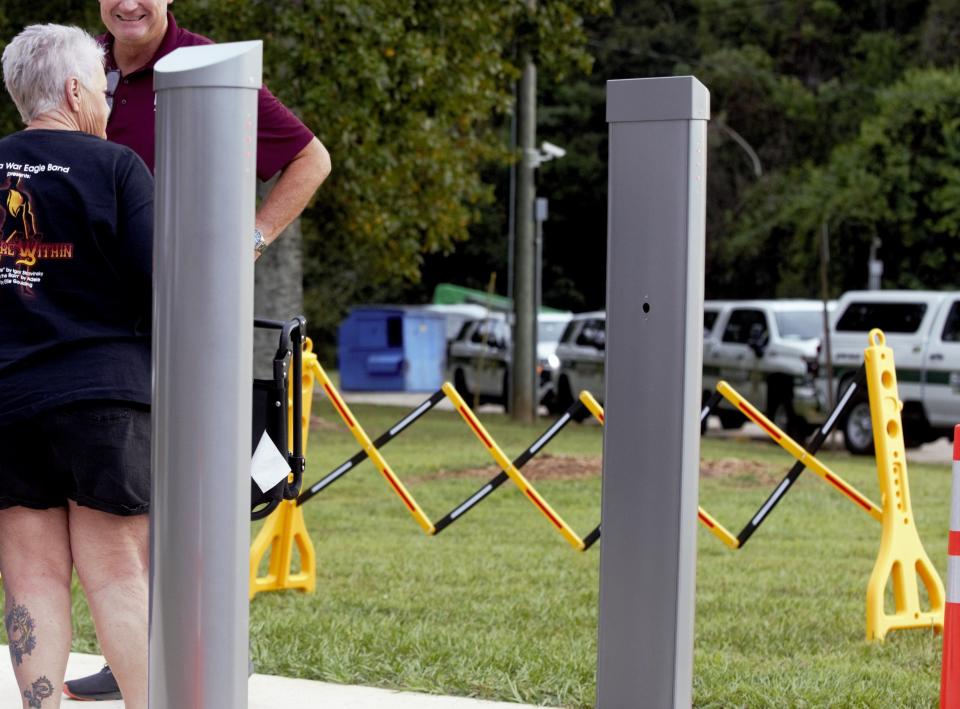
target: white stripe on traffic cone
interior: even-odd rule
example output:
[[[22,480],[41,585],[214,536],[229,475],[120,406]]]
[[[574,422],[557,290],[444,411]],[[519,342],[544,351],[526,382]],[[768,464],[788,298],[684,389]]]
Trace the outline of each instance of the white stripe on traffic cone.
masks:
[[[960,709],[960,424],[954,429],[954,447],[951,504],[950,527],[948,545],[948,573],[944,622],[940,709]]]

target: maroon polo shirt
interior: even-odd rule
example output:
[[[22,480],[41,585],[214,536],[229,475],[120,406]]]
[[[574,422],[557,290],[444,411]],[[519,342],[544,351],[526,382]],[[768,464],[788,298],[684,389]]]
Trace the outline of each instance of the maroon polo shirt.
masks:
[[[122,77],[114,94],[113,106],[107,127],[108,140],[131,147],[142,158],[150,170],[154,171],[155,135],[155,99],[153,85],[153,67],[158,60],[179,47],[212,44],[212,40],[178,27],[172,13],[167,12],[168,28],[157,51],[150,61],[142,67]],[[313,138],[312,132],[263,85],[258,95],[258,124],[257,175],[262,180],[268,180],[287,165]],[[117,69],[113,53],[114,38],[109,32],[96,38],[106,50],[106,70]]]

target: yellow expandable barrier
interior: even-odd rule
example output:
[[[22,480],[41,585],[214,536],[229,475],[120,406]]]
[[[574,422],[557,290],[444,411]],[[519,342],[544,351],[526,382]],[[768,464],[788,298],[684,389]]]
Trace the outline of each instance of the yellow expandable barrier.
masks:
[[[880,549],[868,584],[866,615],[866,634],[868,640],[882,640],[889,630],[919,627],[930,627],[939,632],[943,631],[945,594],[942,582],[924,549],[914,522],[911,504],[901,417],[902,403],[899,399],[892,349],[885,346],[885,335],[875,328],[869,334],[869,345],[864,352],[878,475],[884,505]],[[885,588],[892,578],[895,612],[887,615],[884,609]],[[917,579],[918,575],[926,588],[930,611],[921,610]]]
[[[328,398],[363,450],[392,488],[424,532],[431,535],[435,533],[435,526],[423,511],[412,495],[398,478],[352,413],[344,400],[336,389],[317,359],[313,358],[311,368]]]
[[[738,549],[740,545],[739,540],[733,535],[720,523],[705,510],[698,505],[698,519],[703,526],[729,547],[733,549]],[[605,421],[604,409],[588,391],[582,391],[578,397],[590,412],[602,425]]]
[[[761,428],[779,445],[801,463],[836,489],[877,521],[882,521],[884,513],[881,509],[802,447],[754,407],[725,381],[720,381],[716,389],[732,404]]]
[[[527,497],[554,526],[572,547],[580,551],[585,550],[585,543],[549,505],[506,456],[463,399],[449,382],[442,384],[442,390],[487,450],[493,459]]]
[[[316,586],[316,557],[314,547],[307,531],[302,511],[295,500],[284,500],[266,520],[251,545],[250,554],[250,573],[249,596],[251,600],[258,592],[290,589],[313,592]],[[302,448],[305,456],[307,446],[314,379],[313,363],[318,359],[312,351],[312,342],[308,337],[304,344],[301,386],[302,418],[299,423],[293,421],[294,372],[292,366],[288,374],[288,444],[292,449],[293,425],[300,425],[302,434]],[[294,544],[298,550],[300,559],[300,572],[292,572]],[[262,559],[269,553],[268,571],[262,576],[257,575]]]

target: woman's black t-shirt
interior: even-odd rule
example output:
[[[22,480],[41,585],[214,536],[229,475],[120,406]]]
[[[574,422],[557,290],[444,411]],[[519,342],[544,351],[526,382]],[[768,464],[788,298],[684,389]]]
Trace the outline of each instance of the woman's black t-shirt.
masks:
[[[78,400],[102,399],[150,404],[150,338],[153,207],[153,177],[133,150],[84,133],[54,130],[25,130],[0,140],[0,425],[23,419],[50,408]]]

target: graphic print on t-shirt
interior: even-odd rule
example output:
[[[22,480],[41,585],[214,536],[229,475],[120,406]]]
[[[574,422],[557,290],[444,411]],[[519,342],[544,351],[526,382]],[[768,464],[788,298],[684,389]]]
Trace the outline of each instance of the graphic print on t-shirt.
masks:
[[[33,269],[39,261],[45,259],[73,259],[74,243],[44,243],[42,233],[38,228],[37,204],[27,183],[32,174],[51,173],[68,173],[70,168],[52,164],[42,165],[25,165],[7,162],[0,165],[6,172],[6,176],[0,184],[0,286],[19,286],[24,289],[30,290],[43,279],[43,271]]]

